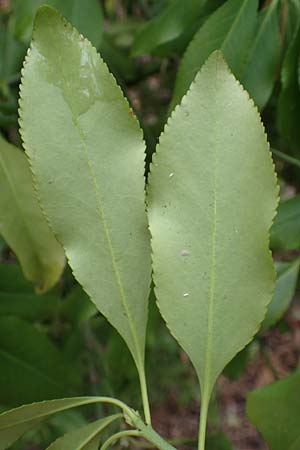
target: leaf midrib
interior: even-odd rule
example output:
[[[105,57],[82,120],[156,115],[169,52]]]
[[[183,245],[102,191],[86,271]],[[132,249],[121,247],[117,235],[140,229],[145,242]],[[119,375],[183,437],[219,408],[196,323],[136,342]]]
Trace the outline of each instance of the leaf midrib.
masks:
[[[117,264],[110,235],[106,221],[99,187],[93,166],[93,165],[89,157],[88,147],[85,139],[85,135],[83,130],[79,123],[71,103],[67,101],[62,89],[59,89],[62,91],[63,97],[71,112],[73,123],[78,132],[86,158],[86,161],[94,188],[94,192],[98,206],[97,210],[100,221],[103,227],[106,240],[111,259],[113,270],[120,295],[121,303],[128,318],[129,328],[136,352],[134,357],[140,371],[143,365],[143,361],[138,343],[139,342],[137,336],[133,323],[130,311],[127,305],[125,290],[123,286],[122,278],[119,270]],[[73,97],[71,90],[70,92],[69,84],[64,73],[62,62],[60,57],[58,66],[61,74],[65,90],[69,92],[69,98]],[[56,54],[60,55],[59,49]]]
[[[273,0],[273,1],[269,7],[267,12],[265,16],[260,25],[258,33],[257,33],[250,51],[247,59],[248,63],[250,62],[253,55],[260,39],[260,38],[264,31],[267,25],[271,15],[272,14],[275,7],[276,5],[277,7],[278,0]]]
[[[111,416],[110,421],[108,417],[105,423],[99,424],[99,428],[98,428],[87,437],[83,442],[79,443],[79,446],[75,446],[77,447],[72,450],[84,450],[84,447],[88,444],[95,438],[106,428],[113,422],[119,418],[121,417],[119,416],[121,415],[117,414],[113,416]],[[52,445],[51,444],[48,450],[51,450]]]
[[[2,349],[0,349],[0,354],[1,354],[7,359],[20,366],[21,368],[26,369],[31,372],[34,373],[38,374],[41,378],[43,378],[48,381],[48,383],[52,384],[62,390],[65,386],[62,384],[54,380],[42,371],[41,369],[30,364],[19,357],[13,355],[7,351]]]
[[[233,22],[227,34],[226,35],[224,40],[221,46],[221,50],[222,49],[227,45],[227,43],[235,29],[243,13],[246,6],[249,2],[254,0],[244,0],[243,4],[242,4],[240,9]]]
[[[90,398],[84,401],[78,402],[78,403],[71,406],[67,405],[60,407],[53,411],[42,413],[39,414],[34,416],[27,420],[27,418],[16,421],[15,422],[10,424],[3,427],[0,426],[0,431],[7,430],[23,424],[29,423],[38,419],[42,419],[51,415],[54,414],[73,408],[86,405],[87,404],[97,403],[99,401],[97,396],[93,398]],[[27,407],[29,405],[24,405],[14,410],[20,412],[20,410]],[[47,403],[52,401],[54,402],[58,400],[51,400],[49,401],[45,401],[41,403]],[[0,421],[2,415],[7,414],[7,412],[3,412],[5,413],[0,414]],[[34,404],[35,403],[31,404],[33,406]],[[38,402],[37,405],[39,404]]]
[[[214,138],[212,143],[213,155],[213,216],[211,240],[211,253],[210,258],[211,262],[210,267],[210,282],[208,300],[208,312],[207,335],[206,347],[204,360],[205,362],[203,389],[203,398],[207,398],[210,394],[211,386],[211,372],[213,337],[214,319],[213,321],[214,313],[215,298],[216,266],[216,252],[217,230],[217,191],[218,187],[217,176],[217,140],[216,138],[218,126],[217,120],[215,120],[214,127],[212,134]],[[218,72],[218,63],[216,63],[216,72]],[[217,98],[215,98],[215,103],[217,103]]]

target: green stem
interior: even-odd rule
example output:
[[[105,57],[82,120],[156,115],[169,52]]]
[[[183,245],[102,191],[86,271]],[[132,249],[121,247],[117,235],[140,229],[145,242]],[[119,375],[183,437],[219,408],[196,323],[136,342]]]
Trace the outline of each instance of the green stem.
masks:
[[[152,425],[147,425],[143,422],[139,416],[136,416],[136,417],[132,419],[134,426],[136,426],[141,432],[141,436],[145,438],[148,442],[152,443],[157,448],[161,450],[176,450],[176,449],[161,437],[151,426]]]
[[[132,437],[132,436],[137,437],[141,436],[141,435],[140,431],[136,430],[126,430],[114,434],[106,440],[102,446],[101,446],[100,450],[105,450],[109,448],[109,446],[115,442],[123,437],[129,436]]]
[[[142,399],[144,412],[146,424],[150,425],[151,423],[151,418],[150,407],[149,403],[147,386],[145,372],[144,367],[143,367],[138,370],[139,375],[140,384]]]
[[[274,155],[283,160],[291,164],[297,166],[295,167],[300,167],[300,160],[284,153],[280,151],[273,148],[271,150]]]
[[[198,450],[205,450],[206,429],[207,425],[208,410],[209,404],[209,395],[205,391],[203,397],[201,400],[201,409],[200,416],[199,431]]]
[[[136,412],[133,410],[127,405],[121,401],[117,399],[109,397],[95,397],[95,401],[89,403],[95,403],[99,402],[111,404],[123,410],[124,414],[131,420],[133,420],[136,416]]]

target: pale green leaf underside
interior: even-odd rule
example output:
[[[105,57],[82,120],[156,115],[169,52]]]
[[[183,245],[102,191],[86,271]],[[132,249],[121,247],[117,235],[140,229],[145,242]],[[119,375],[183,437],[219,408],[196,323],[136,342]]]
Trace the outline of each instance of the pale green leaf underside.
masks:
[[[34,29],[32,45],[24,66],[20,105],[21,133],[34,175],[35,184],[43,207],[52,227],[63,245],[75,276],[100,310],[120,333],[131,350],[138,367],[143,365],[148,295],[150,280],[150,248],[144,201],[144,154],[145,148],[137,121],[130,113],[128,104],[105,64],[88,41],[84,38],[53,10],[43,6],[38,13]]]
[[[208,396],[218,376],[233,356],[247,344],[258,329],[274,290],[275,274],[271,255],[268,247],[269,231],[277,204],[278,188],[266,138],[258,113],[248,95],[234,78],[220,53],[216,52],[208,60],[180,105],[176,108],[161,137],[151,170],[149,193],[149,219],[152,242],[154,278],[159,308],[171,331],[192,360],[199,377],[202,391]]]
[[[258,0],[229,0],[214,12],[194,36],[183,57],[177,75],[174,93],[171,106],[171,110],[178,104],[198,72],[206,60],[213,51],[218,50],[222,51],[235,75],[238,77],[242,75],[247,59],[247,55],[251,45],[255,29],[257,13]]]
[[[37,289],[42,292],[52,287],[58,280],[64,267],[65,261],[63,250],[56,240],[46,221],[39,206],[33,186],[29,165],[25,155],[20,149],[10,144],[0,137],[0,213],[1,217],[0,226],[0,233],[18,257],[24,273],[27,278],[34,283]]]
[[[120,418],[120,413],[103,419],[98,420],[87,425],[75,431],[66,434],[60,438],[57,439],[54,443],[49,446],[47,450],[98,450],[99,448],[100,435],[102,431],[118,418]]]
[[[77,398],[71,398],[47,401],[40,403],[35,403],[17,408],[4,413],[0,415],[0,450],[4,450],[6,449],[15,442],[26,432],[53,414],[64,411],[68,409],[97,402],[98,401],[97,397],[79,397]]]

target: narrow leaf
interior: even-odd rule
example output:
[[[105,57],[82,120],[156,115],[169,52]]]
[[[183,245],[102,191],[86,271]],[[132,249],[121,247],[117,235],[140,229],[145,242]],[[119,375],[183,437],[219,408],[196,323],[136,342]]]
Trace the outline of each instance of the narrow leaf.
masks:
[[[154,279],[159,308],[169,328],[190,358],[198,374],[202,392],[204,418],[211,391],[218,376],[229,361],[250,341],[257,330],[272,296],[275,283],[275,273],[271,256],[268,246],[269,232],[277,203],[278,188],[266,136],[257,111],[248,95],[230,72],[220,53],[216,51],[209,59],[197,77],[181,106],[176,108],[161,137],[151,170],[149,196],[149,219],[152,242]]]
[[[102,40],[103,26],[103,12],[99,0],[89,0],[83,3],[82,0],[55,0],[53,6],[59,10],[61,14],[65,16],[80,32],[90,40],[95,47],[99,46]]]
[[[260,110],[265,106],[272,92],[280,61],[281,51],[281,43],[279,26],[278,7],[278,0],[273,0],[269,7],[260,12],[257,25],[255,36],[241,81],[244,86]]]
[[[281,77],[281,89],[278,101],[277,118],[279,131],[286,140],[293,152],[297,155],[299,155],[300,140],[300,133],[298,123],[298,118],[300,114],[300,105],[299,76],[300,72],[298,63],[300,50],[300,2],[291,0],[288,4],[290,11],[294,18],[295,22],[293,29],[292,37],[282,66]]]
[[[262,329],[264,330],[274,325],[281,319],[288,308],[292,300],[295,290],[298,278],[300,261],[298,259],[290,263],[285,262],[277,263],[276,266],[278,278],[277,280],[275,292],[272,300],[268,308],[267,313],[262,325]]]
[[[72,408],[97,402],[97,397],[80,397],[76,398],[71,398],[47,401],[27,405],[11,410],[0,415],[0,450],[4,450],[6,449],[15,442],[26,432],[37,425],[44,420],[56,413],[64,411]]]
[[[247,401],[247,414],[268,444],[270,450],[277,450],[290,449],[297,439],[299,444],[300,434],[300,394],[300,373],[296,372],[288,377],[272,384],[256,390],[249,395]],[[299,450],[299,447],[295,446],[290,450]]]
[[[62,437],[58,439],[52,444],[46,450],[99,450],[99,443],[100,435],[103,431],[107,427],[116,420],[123,416],[121,414],[116,414],[103,419],[98,420],[83,427],[82,427],[75,431],[66,434]]]
[[[26,151],[29,156],[39,196],[47,216],[60,241],[64,246],[69,262],[75,276],[98,308],[119,332],[126,341],[140,372],[143,366],[148,298],[150,279],[150,247],[144,201],[144,156],[145,147],[137,121],[130,112],[128,104],[104,63],[89,42],[84,38],[53,10],[43,6],[38,12],[30,51],[24,67],[20,101],[21,113],[21,132]]]
[[[34,17],[38,8],[45,3],[57,9],[70,21],[79,29],[79,31],[92,41],[93,45],[97,46],[100,44],[103,30],[103,15],[100,3],[98,0],[89,0],[83,3],[82,0],[47,0],[47,2],[44,0],[12,0],[13,6],[14,32],[18,39],[26,43],[28,43],[31,37]]]
[[[278,250],[289,250],[296,249],[300,248],[300,196],[298,195],[290,199],[284,201],[280,203],[278,208],[278,212],[271,230],[271,248]]]
[[[0,316],[16,316],[29,321],[45,320],[54,317],[57,313],[59,309],[60,301],[59,297],[53,293],[41,295],[35,293],[30,282],[25,279],[19,265],[10,263],[8,264],[0,264]]]
[[[38,292],[44,292],[53,286],[58,280],[64,267],[65,261],[62,249],[54,237],[38,204],[32,183],[32,178],[25,154],[18,148],[10,144],[0,137],[0,207],[1,215],[0,232],[8,244],[18,257],[26,277],[34,283]]]
[[[66,361],[63,356],[47,337],[40,332],[32,325],[16,317],[0,317],[0,404],[5,405],[14,406],[34,401],[40,401],[46,398],[50,399],[69,394],[70,395],[80,387],[80,379],[73,366]]]
[[[206,0],[192,0],[186,3],[181,0],[176,0],[167,5],[166,8],[160,14],[146,24],[136,36],[133,44],[132,53],[135,57],[145,53],[150,53],[157,48],[176,39],[194,24],[195,20],[202,14],[202,6],[205,4]]]
[[[210,54],[215,50],[221,50],[226,58],[231,69],[237,77],[241,76],[247,59],[246,58],[251,45],[251,40],[254,34],[256,22],[258,2],[257,0],[229,0],[214,12],[196,34],[187,49],[182,59],[178,72],[171,107],[172,110],[180,101],[182,97],[186,92],[197,73]]]

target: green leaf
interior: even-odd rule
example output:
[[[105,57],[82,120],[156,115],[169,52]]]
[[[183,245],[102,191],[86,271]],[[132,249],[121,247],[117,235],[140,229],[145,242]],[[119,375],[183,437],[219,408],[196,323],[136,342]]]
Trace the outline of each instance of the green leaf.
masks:
[[[180,0],[175,0],[168,4],[161,14],[155,17],[150,21],[146,23],[144,27],[140,30],[136,36],[133,44],[132,53],[135,57],[146,53],[150,53],[157,48],[176,39],[185,32],[187,28],[191,27],[197,19],[202,13],[202,8],[206,1],[207,0],[191,0],[187,3]]]
[[[1,414],[0,417],[0,450],[5,450],[16,441],[25,433],[54,414],[60,412],[76,407],[97,402],[97,397],[78,397],[76,398],[71,398],[46,401],[39,403],[35,403],[17,408]]]
[[[54,316],[57,312],[59,308],[59,299],[57,295],[51,294],[43,295],[43,296],[35,294],[30,283],[26,283],[19,266],[12,264],[0,264],[0,316],[17,316],[29,321],[44,320]]]
[[[61,12],[72,24],[75,27],[87,38],[90,40],[95,47],[99,47],[102,39],[103,27],[103,14],[99,0],[90,0],[83,2],[80,0],[56,0],[53,6]]]
[[[290,450],[300,450],[300,435],[291,446],[289,449]]]
[[[297,372],[282,380],[254,391],[248,396],[247,403],[247,415],[257,428],[262,435],[271,450],[281,450],[286,449],[295,450],[299,450],[299,447],[293,445],[297,439],[299,444],[300,432],[300,394],[300,373]]]
[[[298,259],[290,263],[285,262],[281,262],[276,264],[277,273],[278,277],[275,291],[274,296],[268,308],[267,313],[263,322],[262,327],[263,330],[267,329],[275,324],[280,320],[288,308],[293,297],[295,291],[298,278],[300,260]]]
[[[207,436],[207,441],[206,445],[208,450],[233,450],[232,444],[231,443],[228,438],[225,434],[220,432],[221,433],[215,433]]]
[[[144,167],[145,147],[137,121],[132,115],[120,89],[93,47],[53,10],[43,6],[38,13],[30,52],[25,64],[21,92],[21,133],[34,175],[37,191],[46,214],[60,241],[64,246],[71,267],[76,278],[99,309],[124,338],[133,356],[141,377],[143,369],[150,275],[150,246],[144,200]]]
[[[170,330],[191,359],[199,378],[202,392],[202,415],[205,422],[209,398],[216,379],[229,361],[251,340],[264,316],[267,305],[271,299],[275,283],[275,272],[268,245],[270,228],[277,204],[278,188],[265,133],[256,109],[248,95],[230,72],[220,53],[216,51],[206,63],[180,106],[176,108],[163,133],[151,168],[149,198],[149,220],[152,242],[154,280],[159,308]]]
[[[171,107],[172,110],[180,101],[194,79],[197,73],[205,61],[212,52],[219,49],[223,52],[233,73],[238,77],[242,75],[245,64],[247,60],[247,54],[250,48],[255,29],[257,14],[258,0],[229,0],[213,13],[195,35],[187,49],[183,57],[178,72]]]
[[[79,29],[79,31],[92,41],[93,45],[99,46],[101,40],[103,28],[103,16],[101,6],[99,0],[89,0],[83,3],[82,0],[47,0],[47,4],[57,9],[75,26]],[[14,16],[14,32],[18,39],[26,43],[29,42],[31,36],[34,17],[38,7],[44,4],[46,0],[13,0]]]
[[[74,371],[73,367],[66,362],[61,354],[48,338],[30,324],[18,318],[10,317],[0,317],[0,390],[1,394],[0,398],[1,404],[14,405],[18,405],[23,403],[42,400],[46,398],[53,398],[72,393],[81,384],[78,376]]]
[[[277,118],[278,126],[279,130],[295,154],[299,154],[300,138],[300,131],[298,124],[298,118],[300,115],[300,96],[298,80],[299,76],[298,69],[298,61],[300,50],[300,5],[298,1],[289,1],[289,9],[293,12],[293,16],[297,19],[294,25],[294,33],[293,35],[283,63],[281,74],[281,89],[278,101]]]
[[[12,32],[10,24],[6,27],[3,22],[0,18],[0,79],[6,80],[8,78],[18,73],[22,65],[22,62],[26,53],[26,46],[15,39]]]
[[[49,450],[99,450],[99,443],[100,435],[104,429],[116,420],[123,416],[116,414],[103,419],[98,420],[65,435],[57,440],[46,449]]]
[[[73,324],[77,325],[87,320],[96,315],[97,311],[94,305],[90,300],[90,299],[80,287],[76,286],[67,296],[64,300],[62,307],[62,314],[68,318]]]
[[[260,12],[255,35],[243,76],[241,78],[242,83],[260,110],[262,109],[268,101],[273,89],[280,61],[281,51],[281,44],[278,13],[278,0],[273,0],[269,7]]]
[[[291,250],[300,248],[300,196],[296,196],[288,200],[284,201],[279,204],[278,213],[276,217],[273,225],[271,229],[271,248],[278,250]]]
[[[59,279],[65,264],[64,252],[54,237],[38,204],[32,183],[32,178],[25,154],[18,148],[10,144],[0,137],[0,204],[1,218],[0,231],[7,243],[18,257],[25,276],[35,284],[37,291],[43,292],[51,288]]]

